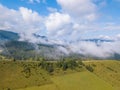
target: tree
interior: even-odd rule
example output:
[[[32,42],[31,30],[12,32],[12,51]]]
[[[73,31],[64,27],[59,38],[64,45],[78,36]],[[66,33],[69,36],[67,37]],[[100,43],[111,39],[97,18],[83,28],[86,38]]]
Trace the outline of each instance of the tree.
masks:
[[[49,72],[50,73],[54,71],[54,68],[53,63],[47,62],[43,60],[42,60],[39,65],[41,68]]]
[[[41,62],[40,60],[39,66],[43,69],[45,69],[47,63],[43,60]]]
[[[78,62],[79,65],[84,66],[86,65],[80,60]]]
[[[69,59],[68,59],[64,62],[67,64],[68,68],[73,69],[75,69],[78,65],[75,60]]]
[[[63,70],[67,70],[68,68],[68,66],[66,62],[63,62],[62,67]]]
[[[52,73],[54,70],[53,64],[51,63],[50,63],[46,65],[46,70],[50,73]]]
[[[14,57],[13,59],[14,63],[16,60]]]
[[[61,65],[65,62],[63,61],[57,61],[56,66],[56,67],[60,68],[64,65]]]

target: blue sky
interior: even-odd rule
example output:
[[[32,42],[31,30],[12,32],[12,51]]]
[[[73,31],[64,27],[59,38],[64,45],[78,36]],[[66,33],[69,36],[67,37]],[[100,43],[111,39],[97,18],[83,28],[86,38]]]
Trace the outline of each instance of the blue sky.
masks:
[[[47,9],[47,7],[51,7],[59,9],[60,8],[57,4],[56,0],[51,0],[53,1],[49,0],[44,0],[39,2],[41,3],[39,3],[35,1],[32,3],[28,0],[0,0],[0,3],[3,5],[8,6],[6,7],[11,8],[17,10],[20,8],[18,7],[26,7],[33,10],[38,12],[39,14],[44,15],[48,15],[49,13]]]
[[[48,37],[52,39],[63,40],[77,40],[80,38],[98,38],[102,36],[111,38],[120,36],[120,0],[65,0],[16,0],[0,0],[0,14],[1,12],[0,19],[0,29],[4,29],[14,31],[25,35],[26,37],[24,38],[30,38],[33,32],[34,33],[38,33],[42,35],[46,35]]]
[[[60,9],[60,7],[57,2],[56,0],[39,0],[41,1],[40,3],[34,2],[32,3],[28,1],[30,0],[0,0],[0,3],[5,6],[9,8],[16,9],[17,11],[19,7],[26,7],[33,10],[38,12],[39,13],[44,15],[48,15],[49,13],[47,9],[47,7],[52,7],[58,9]],[[105,15],[109,17],[111,16],[111,17],[115,18],[119,18],[120,16],[120,11],[119,13],[120,7],[120,0],[94,0],[96,1],[95,3],[96,5],[100,5],[101,2],[104,2],[104,5],[100,7],[102,8],[99,10],[101,14],[105,14],[102,16],[106,16]]]

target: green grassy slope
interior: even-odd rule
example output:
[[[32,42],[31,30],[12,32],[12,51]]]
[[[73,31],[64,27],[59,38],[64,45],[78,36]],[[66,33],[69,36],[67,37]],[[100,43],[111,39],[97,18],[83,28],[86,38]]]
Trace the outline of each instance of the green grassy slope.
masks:
[[[52,78],[53,84],[46,85],[38,87],[33,87],[22,89],[19,90],[114,90],[111,85],[110,85],[104,81],[99,78],[95,75],[87,71],[82,71],[84,72],[79,72],[77,73],[65,75],[61,76],[55,77]]]
[[[8,89],[11,88],[9,89],[23,88],[31,86],[34,86],[39,85],[37,86],[44,84],[51,83],[51,81],[48,74],[47,73],[47,72],[37,67],[37,64],[39,63],[27,62],[21,62],[5,61],[0,61],[0,90]]]
[[[120,90],[120,61],[107,61],[109,60],[101,61],[94,61],[96,60],[90,61],[84,61],[84,64],[91,67],[93,70],[93,72],[89,72],[85,67],[80,70],[74,71],[76,70],[69,70],[69,69],[65,71],[55,71],[51,76],[45,70],[40,68],[39,65],[40,62],[30,61],[2,61],[4,60],[0,61],[0,90],[40,90]],[[55,63],[54,61],[53,63]],[[77,69],[79,69],[78,67]],[[81,72],[78,72],[79,71]]]
[[[115,88],[118,90],[120,90],[120,61],[104,60],[106,61],[100,60],[102,61],[98,60],[100,61],[96,61],[92,60],[94,61],[84,62],[86,65],[89,65],[95,70],[92,72],[102,79],[110,84]]]

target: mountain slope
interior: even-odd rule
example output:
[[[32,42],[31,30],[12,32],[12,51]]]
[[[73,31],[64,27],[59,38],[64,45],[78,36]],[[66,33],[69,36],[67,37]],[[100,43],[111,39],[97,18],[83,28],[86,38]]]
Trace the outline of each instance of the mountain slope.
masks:
[[[2,30],[0,30],[0,40],[3,40],[1,41],[6,40],[18,40],[20,38],[18,34],[13,32]]]
[[[1,54],[8,57],[18,59],[26,59],[38,57],[43,57],[47,58],[58,59],[62,57],[69,57],[67,56],[74,58],[86,58],[103,59],[120,59],[120,54],[117,52],[113,52],[114,48],[110,53],[112,52],[114,53],[111,56],[103,58],[99,55],[93,54],[91,54],[95,52],[91,52],[91,46],[94,50],[95,48],[97,53],[98,52],[99,53],[101,51],[100,48],[104,47],[100,45],[112,43],[115,43],[116,46],[116,44],[114,40],[100,39],[81,39],[77,41],[78,42],[80,42],[80,44],[73,44],[76,43],[76,42],[72,42],[68,44],[59,44],[58,41],[53,41],[45,36],[42,36],[37,34],[33,34],[35,40],[36,39],[37,39],[36,42],[31,42],[30,40],[26,40],[20,41],[19,40],[20,37],[18,33],[10,32],[11,31],[0,30],[0,54]],[[107,54],[109,54],[108,52]],[[109,48],[108,49],[109,51]]]

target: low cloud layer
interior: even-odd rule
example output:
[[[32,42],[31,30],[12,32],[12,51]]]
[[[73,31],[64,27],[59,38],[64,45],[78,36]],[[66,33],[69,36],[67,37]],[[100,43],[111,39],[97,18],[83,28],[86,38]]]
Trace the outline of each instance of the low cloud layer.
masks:
[[[82,40],[77,42],[72,42],[68,44],[67,45],[64,41],[65,44],[64,44],[57,46],[56,51],[58,52],[62,52],[57,55],[61,56],[62,54],[63,53],[64,53],[63,56],[64,54],[69,56],[70,55],[74,53],[75,54],[79,54],[79,56],[85,56],[83,57],[93,58],[106,59],[117,58],[118,56],[117,57],[114,55],[120,55],[120,48],[119,50],[120,46],[120,41],[118,40],[114,41],[116,40],[111,41],[113,40],[99,41],[99,40],[96,42],[88,40],[90,41],[87,41],[83,40],[82,42]],[[54,56],[55,55],[56,55],[54,52],[53,58]]]
[[[81,41],[83,42],[74,43],[70,45],[70,47],[72,51],[73,52],[81,54],[85,56],[95,57],[102,58],[107,58],[114,57],[114,54],[120,54],[120,48],[119,50],[120,46],[120,41],[110,42],[103,42],[99,44],[101,45],[97,45],[97,44],[93,42],[89,42],[83,41],[85,42]]]

